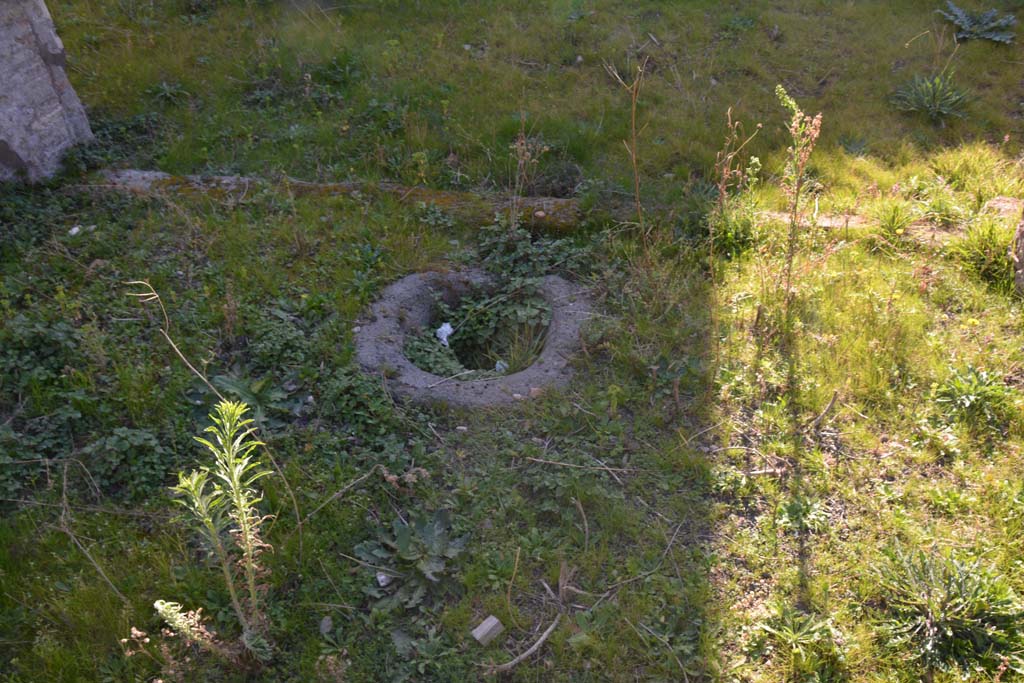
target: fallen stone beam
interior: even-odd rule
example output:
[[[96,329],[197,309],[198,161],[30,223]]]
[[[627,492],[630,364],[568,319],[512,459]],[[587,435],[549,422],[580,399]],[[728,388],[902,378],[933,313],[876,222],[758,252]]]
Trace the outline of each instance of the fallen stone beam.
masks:
[[[419,186],[411,187],[393,183],[352,181],[332,183],[315,183],[286,178],[276,182],[241,176],[176,176],[161,172],[124,169],[103,171],[100,175],[101,181],[92,185],[97,188],[110,189],[144,195],[158,195],[162,193],[194,193],[240,199],[259,188],[272,186],[296,196],[350,196],[357,194],[370,197],[391,196],[404,203],[433,205],[467,223],[486,224],[492,223],[496,214],[509,214],[512,199],[504,195],[487,195],[461,191],[440,190]],[[574,199],[546,197],[519,197],[517,203],[520,224],[533,229],[554,232],[567,232],[576,226],[580,218],[580,208]]]

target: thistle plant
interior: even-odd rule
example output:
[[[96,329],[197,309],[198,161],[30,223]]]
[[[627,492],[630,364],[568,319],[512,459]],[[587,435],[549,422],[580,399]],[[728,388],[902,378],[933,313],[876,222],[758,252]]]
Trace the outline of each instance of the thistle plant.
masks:
[[[792,268],[796,253],[800,212],[800,203],[805,189],[807,165],[821,131],[822,119],[821,112],[812,117],[804,113],[782,85],[777,85],[776,94],[781,103],[792,114],[788,129],[793,143],[787,150],[787,160],[783,171],[782,188],[789,202],[790,229],[788,241],[785,276],[785,295],[787,318],[791,296]]]
[[[266,639],[266,622],[261,608],[265,587],[261,581],[263,571],[259,556],[270,546],[261,540],[260,527],[267,518],[259,513],[257,506],[263,496],[255,487],[256,482],[271,472],[260,465],[254,451],[263,444],[253,437],[252,419],[243,418],[248,409],[244,403],[222,401],[211,416],[212,424],[203,431],[211,438],[194,437],[214,456],[214,466],[179,474],[179,484],[171,488],[177,495],[176,502],[187,509],[202,535],[209,544],[220,568],[242,632],[242,644],[258,661],[269,659],[271,647]],[[176,603],[158,601],[156,608],[171,627],[190,641],[194,639],[188,623],[179,618],[182,609],[173,610]]]

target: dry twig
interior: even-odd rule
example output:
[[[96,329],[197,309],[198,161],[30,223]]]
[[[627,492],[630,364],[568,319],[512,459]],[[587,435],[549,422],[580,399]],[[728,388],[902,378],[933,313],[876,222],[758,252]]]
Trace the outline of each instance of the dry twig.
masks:
[[[487,673],[492,675],[498,673],[505,672],[510,670],[536,653],[543,644],[553,632],[560,622],[562,616],[559,612],[551,624],[533,645],[524,652],[508,662],[500,665],[486,665],[488,669]]]

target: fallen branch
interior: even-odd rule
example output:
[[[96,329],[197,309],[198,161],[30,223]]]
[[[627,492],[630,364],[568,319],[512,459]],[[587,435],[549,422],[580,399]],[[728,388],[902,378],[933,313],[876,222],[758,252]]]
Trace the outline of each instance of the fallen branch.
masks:
[[[588,520],[583,507],[579,499],[577,498],[572,499],[582,519],[585,537],[584,542],[584,550],[586,553],[589,549],[589,540],[590,536]]]
[[[500,665],[483,665],[488,667],[487,673],[490,675],[508,671],[535,654],[553,632],[560,622],[561,616],[559,612],[551,624],[533,645],[524,652],[508,662]]]
[[[301,528],[311,518],[331,503],[342,497],[346,493],[360,483],[364,481],[368,478],[376,471],[382,467],[379,463],[364,474],[350,482],[330,496],[330,497],[301,519],[298,528]],[[291,534],[284,539],[287,541]]]
[[[65,461],[63,469],[61,497],[61,511],[57,528],[68,536],[71,541],[82,553],[116,596],[126,605],[130,605],[128,598],[116,587],[103,568],[79,539],[72,529],[73,519],[67,497],[67,461]]]
[[[658,572],[675,542],[678,535],[682,527],[682,522],[676,526],[674,533],[667,544],[654,568],[650,570],[636,575],[609,585],[594,604],[590,608],[591,612],[606,599],[610,597],[615,591],[623,586],[646,578]]]
[[[634,472],[638,470],[627,468],[615,468],[604,466],[592,466],[540,459],[531,457],[526,457],[525,459],[533,462],[571,468],[604,471],[612,473],[617,472]]]
[[[813,428],[817,428],[818,426],[833,408],[837,400],[838,395],[838,391],[834,391],[829,402],[821,413],[808,424],[808,427]]]
[[[506,594],[506,604],[510,620],[518,629],[519,625],[512,610],[511,597],[511,591],[518,572],[521,547],[517,547],[514,562],[513,572],[508,584]]]

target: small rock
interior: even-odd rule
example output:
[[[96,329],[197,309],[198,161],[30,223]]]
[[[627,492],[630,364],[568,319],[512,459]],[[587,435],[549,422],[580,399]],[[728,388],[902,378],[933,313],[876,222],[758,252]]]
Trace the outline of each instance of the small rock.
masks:
[[[994,213],[1005,219],[1018,219],[1024,211],[1024,200],[1011,197],[1002,196],[998,196],[988,200],[984,206],[983,211],[987,213]]]
[[[479,625],[471,632],[473,637],[482,645],[486,645],[504,630],[502,623],[494,616],[490,615]]]
[[[517,393],[513,393],[512,395],[513,399],[518,400],[523,400],[525,397],[521,394]]]
[[[76,236],[81,233],[82,229],[81,225],[76,225],[71,228],[68,232],[69,236]]]
[[[1008,256],[1012,263],[1014,274],[1015,285],[1018,293],[1024,293],[1024,217],[1022,217],[1016,229],[1014,237],[1009,249]]]
[[[577,65],[579,65],[583,64],[584,60],[583,56],[581,55],[577,55],[575,61]]]
[[[468,431],[468,427],[460,425],[456,427],[456,431],[462,432],[466,432]]]
[[[529,391],[530,398],[536,398],[542,395],[544,392],[543,388],[537,387],[531,387]]]
[[[393,577],[383,572],[377,572],[375,577],[377,582],[380,587],[385,587],[389,585],[393,581]]]
[[[321,635],[326,635],[332,631],[333,627],[333,620],[331,616],[327,615],[322,618],[319,625],[319,631]]]

